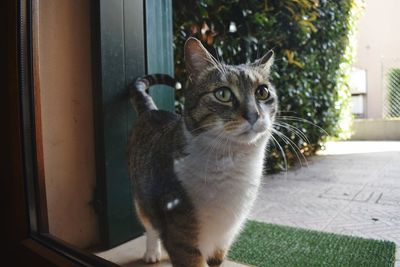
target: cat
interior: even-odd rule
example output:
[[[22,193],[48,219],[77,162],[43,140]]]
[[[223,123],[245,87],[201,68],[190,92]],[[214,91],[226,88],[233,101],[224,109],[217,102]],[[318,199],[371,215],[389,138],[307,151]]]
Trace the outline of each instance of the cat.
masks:
[[[217,61],[203,46],[199,40],[192,37],[186,41],[184,49],[186,67],[189,74],[189,87],[184,91],[185,101],[182,116],[171,112],[158,110],[152,99],[145,91],[154,84],[175,85],[175,80],[167,75],[151,75],[137,79],[131,89],[131,102],[139,115],[129,143],[129,168],[134,192],[133,203],[138,217],[146,230],[147,245],[143,260],[152,263],[159,261],[161,256],[161,241],[167,252],[174,267],[221,266],[226,254],[245,221],[256,197],[263,171],[265,148],[270,137],[278,106],[277,94],[269,79],[273,56],[272,50],[254,63],[239,65],[227,65]]]

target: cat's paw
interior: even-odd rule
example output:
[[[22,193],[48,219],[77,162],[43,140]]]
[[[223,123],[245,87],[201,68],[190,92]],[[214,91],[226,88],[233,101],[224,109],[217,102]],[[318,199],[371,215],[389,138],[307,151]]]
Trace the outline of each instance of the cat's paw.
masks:
[[[147,263],[156,263],[160,261],[161,259],[161,249],[157,249],[155,250],[147,250],[143,256],[143,260]]]

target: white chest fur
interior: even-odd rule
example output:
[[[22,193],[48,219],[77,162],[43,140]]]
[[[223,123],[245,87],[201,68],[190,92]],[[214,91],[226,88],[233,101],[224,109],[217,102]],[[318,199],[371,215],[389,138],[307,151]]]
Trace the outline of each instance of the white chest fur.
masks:
[[[262,174],[265,142],[256,146],[243,147],[221,146],[217,147],[205,146],[197,142],[205,142],[208,140],[198,140],[188,145],[187,150],[188,156],[176,161],[174,165],[175,171],[192,200],[196,210],[200,227],[199,242],[199,249],[205,257],[212,256],[216,249],[228,249],[247,216],[253,204],[256,197]],[[207,149],[200,149],[204,147]]]

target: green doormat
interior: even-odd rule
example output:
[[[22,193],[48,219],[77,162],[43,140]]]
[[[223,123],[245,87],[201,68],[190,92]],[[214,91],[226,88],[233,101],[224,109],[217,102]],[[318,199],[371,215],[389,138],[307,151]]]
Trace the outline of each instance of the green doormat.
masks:
[[[228,258],[232,260],[260,267],[281,267],[302,266],[300,267],[319,266],[331,266],[340,267],[345,266],[354,267],[358,266],[362,267],[373,266],[375,267],[394,266],[395,258],[395,243],[387,241],[381,241],[314,231],[306,230],[283,226],[262,223],[254,221],[249,221],[239,237],[229,252]]]

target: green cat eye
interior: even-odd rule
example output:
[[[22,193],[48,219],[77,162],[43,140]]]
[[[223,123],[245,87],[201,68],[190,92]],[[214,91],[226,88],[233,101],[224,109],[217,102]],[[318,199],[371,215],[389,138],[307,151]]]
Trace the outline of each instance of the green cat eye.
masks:
[[[228,87],[220,87],[214,91],[214,94],[217,99],[222,102],[228,102],[232,101],[232,97],[233,95],[231,91]]]
[[[255,93],[256,99],[261,101],[265,101],[269,99],[270,95],[270,92],[267,86],[268,85],[262,85],[258,87]]]

